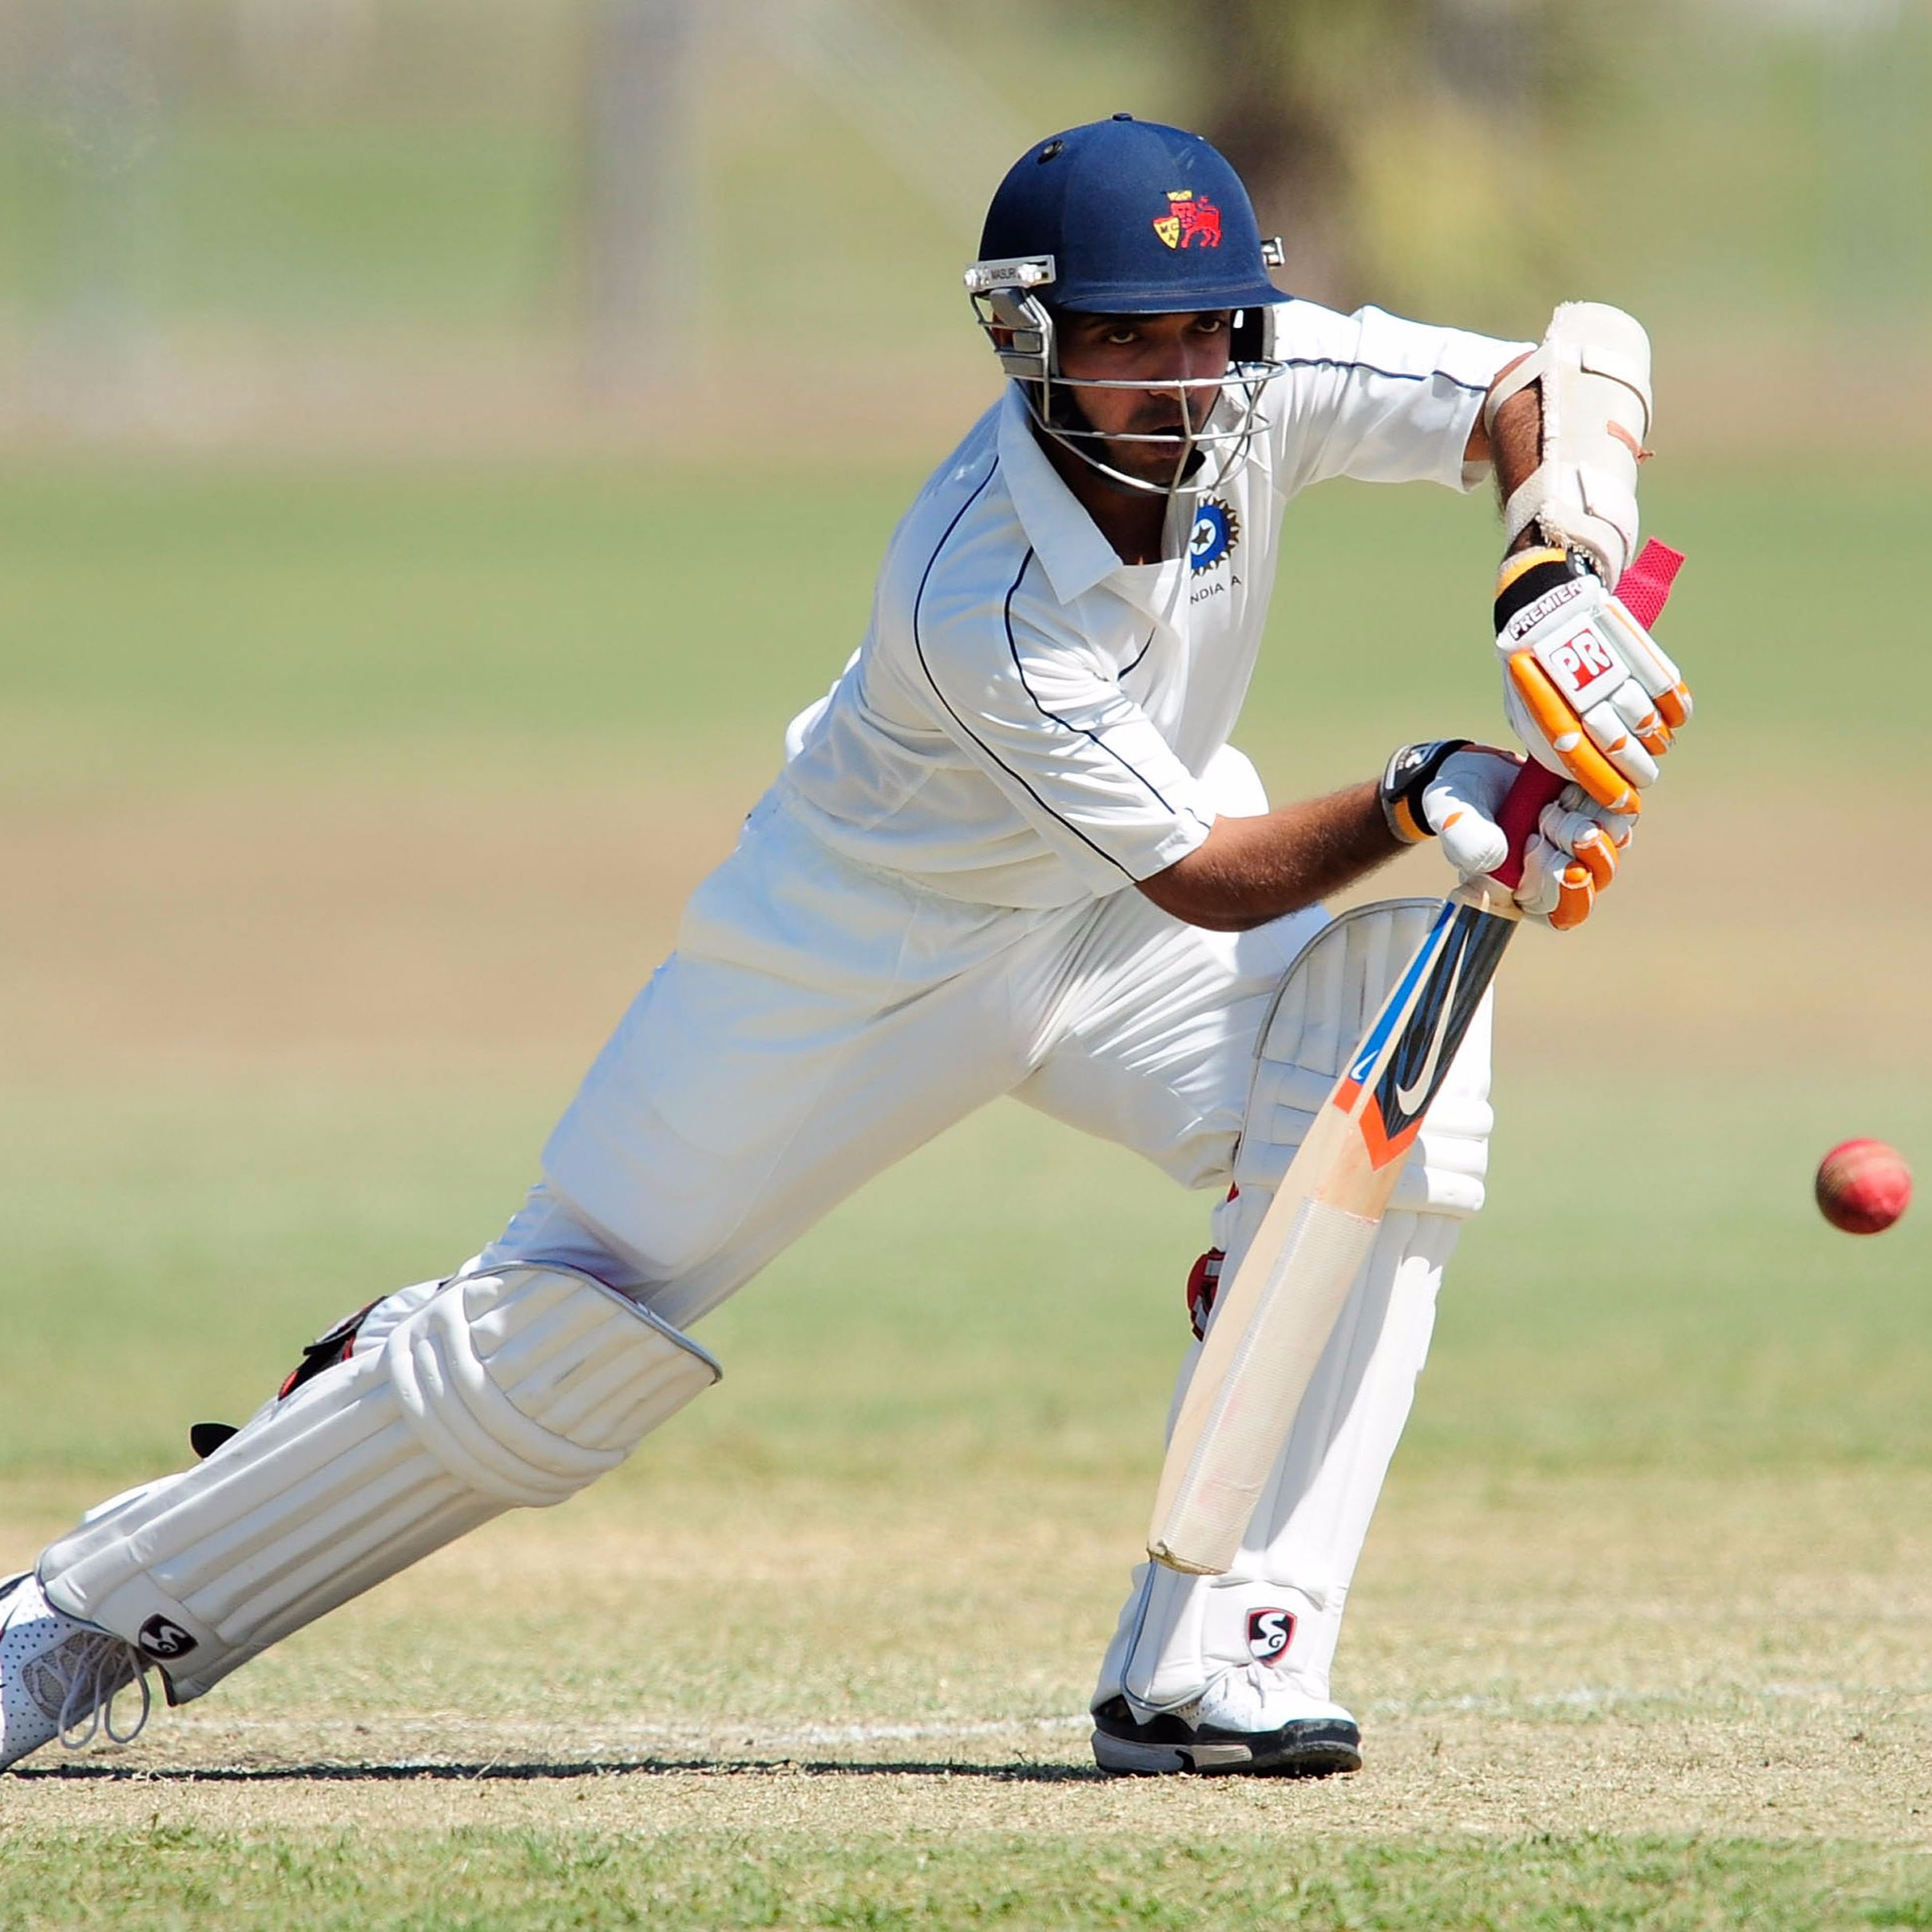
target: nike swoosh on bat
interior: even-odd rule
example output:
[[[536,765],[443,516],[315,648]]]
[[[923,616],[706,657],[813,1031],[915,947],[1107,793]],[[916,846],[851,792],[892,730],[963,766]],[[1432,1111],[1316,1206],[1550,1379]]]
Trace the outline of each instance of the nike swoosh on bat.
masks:
[[[1425,1103],[1434,1080],[1444,1039],[1454,1009],[1454,998],[1466,951],[1459,948],[1439,1012],[1439,1018],[1418,1078],[1413,1085],[1397,1084],[1394,1098],[1405,1113],[1413,1114]]]

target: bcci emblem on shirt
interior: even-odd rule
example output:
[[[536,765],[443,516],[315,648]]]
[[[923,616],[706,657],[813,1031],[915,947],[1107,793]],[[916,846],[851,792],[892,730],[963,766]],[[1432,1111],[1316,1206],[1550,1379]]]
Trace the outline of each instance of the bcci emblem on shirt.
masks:
[[[1218,567],[1240,540],[1240,522],[1232,506],[1217,497],[1204,498],[1196,509],[1189,537],[1188,552],[1191,573],[1198,575]]]

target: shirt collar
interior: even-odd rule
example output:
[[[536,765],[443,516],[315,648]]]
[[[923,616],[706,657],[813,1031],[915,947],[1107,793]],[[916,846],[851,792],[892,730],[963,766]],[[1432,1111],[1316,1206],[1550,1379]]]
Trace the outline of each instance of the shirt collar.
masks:
[[[997,433],[999,462],[1014,509],[1060,601],[1069,603],[1125,568],[1112,545],[1054,469],[1034,435],[1030,412],[1018,383],[1010,382],[1002,400]]]

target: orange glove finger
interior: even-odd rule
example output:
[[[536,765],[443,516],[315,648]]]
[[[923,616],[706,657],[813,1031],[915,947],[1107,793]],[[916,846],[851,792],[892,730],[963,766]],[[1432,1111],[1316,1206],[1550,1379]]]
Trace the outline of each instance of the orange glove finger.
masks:
[[[1659,695],[1656,700],[1657,708],[1666,724],[1673,731],[1681,728],[1692,715],[1692,700],[1687,685],[1680,681],[1668,691]]]
[[[1614,879],[1617,861],[1617,851],[1609,841],[1600,831],[1593,830],[1577,839],[1573,848],[1575,859],[1585,869],[1595,891],[1605,890]],[[1574,867],[1565,868],[1566,879]]]
[[[1565,867],[1561,879],[1558,906],[1547,915],[1550,926],[1560,930],[1569,930],[1585,922],[1592,909],[1597,888],[1587,868],[1578,863]]]
[[[1673,734],[1661,716],[1656,701],[1644,693],[1640,683],[1633,678],[1616,692],[1610,702],[1629,733],[1654,760],[1665,755],[1673,741]],[[1605,744],[1605,752],[1614,752],[1619,747]]]
[[[1530,652],[1514,653],[1508,661],[1508,672],[1519,697],[1570,776],[1596,802],[1610,811],[1634,818],[1642,811],[1638,794],[1585,736],[1581,720]]]

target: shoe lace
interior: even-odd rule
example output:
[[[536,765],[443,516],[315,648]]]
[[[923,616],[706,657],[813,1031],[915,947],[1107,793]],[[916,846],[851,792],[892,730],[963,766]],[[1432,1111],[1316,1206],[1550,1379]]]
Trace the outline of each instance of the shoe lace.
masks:
[[[73,1637],[65,1647],[67,1681],[58,1716],[59,1740],[64,1748],[78,1751],[101,1736],[118,1746],[132,1743],[145,1728],[152,1709],[152,1698],[145,1662],[131,1644],[105,1633]],[[132,1684],[139,1688],[140,1711],[132,1727],[124,1732],[116,1730],[113,1713],[115,1699]]]

